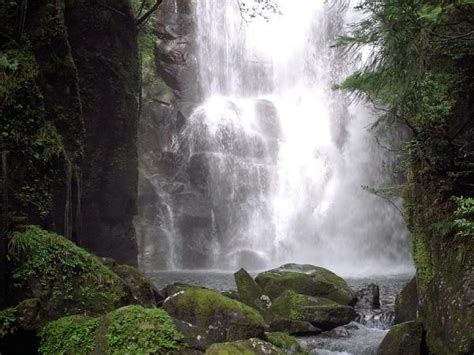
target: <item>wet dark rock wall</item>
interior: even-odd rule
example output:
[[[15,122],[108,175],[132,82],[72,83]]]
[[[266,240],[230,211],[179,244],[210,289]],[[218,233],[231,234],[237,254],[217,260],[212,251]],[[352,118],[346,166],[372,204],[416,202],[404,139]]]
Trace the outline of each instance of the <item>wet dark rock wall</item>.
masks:
[[[136,213],[137,185],[137,153],[136,142],[138,114],[139,70],[137,35],[129,0],[114,1],[113,5],[114,11],[98,2],[75,0],[66,2],[66,22],[74,60],[77,66],[83,114],[86,129],[85,144],[85,157],[82,167],[83,186],[82,191],[82,223],[79,239],[79,243],[100,256],[114,257],[119,263],[136,264],[137,249],[133,224],[133,217]]]

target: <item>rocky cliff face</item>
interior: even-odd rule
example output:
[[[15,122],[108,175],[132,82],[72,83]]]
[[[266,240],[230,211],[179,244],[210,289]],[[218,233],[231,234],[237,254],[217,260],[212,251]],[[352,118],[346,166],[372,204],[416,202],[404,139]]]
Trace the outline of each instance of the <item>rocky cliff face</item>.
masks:
[[[178,170],[183,158],[172,149],[186,121],[197,104],[198,98],[197,68],[193,35],[195,28],[191,0],[168,0],[163,2],[153,19],[153,34],[159,39],[155,44],[154,60],[151,78],[144,78],[143,112],[139,130],[139,154],[140,164],[139,189],[139,216],[136,221],[136,225],[141,257],[140,263],[143,268],[161,268],[172,267],[169,256],[175,254],[173,239],[179,222],[175,220],[171,206],[174,194],[184,191],[187,183],[182,171]],[[181,203],[190,211],[190,228],[200,229],[202,233],[210,232],[210,207],[205,205],[197,206],[190,204],[190,199],[185,202],[185,193]]]
[[[0,5],[2,20],[1,30],[6,36],[1,48],[2,56],[1,78],[6,80],[6,104],[2,113],[0,150],[8,150],[8,174],[11,191],[8,206],[11,213],[10,223],[40,224],[70,238],[100,255],[112,257],[123,263],[135,264],[137,255],[135,236],[132,221],[136,208],[137,164],[136,143],[138,112],[139,62],[135,28],[129,0],[115,1],[112,8],[101,3],[79,0],[50,1],[42,0],[29,3],[20,9],[20,5],[27,2],[11,2]]]
[[[136,243],[132,217],[136,214],[136,191],[138,170],[136,141],[138,118],[139,68],[136,31],[129,0],[115,1],[112,9],[99,3],[91,3],[87,1],[74,0],[67,2],[66,19],[73,57],[78,69],[79,82],[86,133],[85,140],[85,157],[82,167],[83,180],[82,199],[82,224],[79,243],[98,255],[112,257],[121,263],[136,264]]]

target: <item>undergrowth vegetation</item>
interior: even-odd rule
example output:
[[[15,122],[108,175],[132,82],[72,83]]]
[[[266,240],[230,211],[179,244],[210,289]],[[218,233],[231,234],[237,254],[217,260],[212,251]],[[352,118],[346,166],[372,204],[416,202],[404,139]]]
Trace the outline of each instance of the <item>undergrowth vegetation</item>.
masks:
[[[469,351],[470,342],[468,333],[473,329],[471,314],[464,301],[465,277],[473,263],[474,225],[473,219],[474,173],[473,75],[474,71],[474,2],[467,0],[459,1],[393,0],[379,1],[365,0],[358,7],[365,15],[362,21],[355,25],[349,35],[340,38],[338,44],[350,51],[366,47],[373,48],[372,54],[363,67],[340,84],[339,88],[351,91],[357,97],[371,102],[379,117],[372,128],[381,131],[395,132],[409,129],[411,138],[402,143],[403,159],[402,166],[405,182],[400,191],[404,203],[403,214],[413,236],[413,255],[417,271],[417,278],[423,307],[421,315],[428,332],[428,341],[432,351],[441,353]],[[448,316],[452,320],[447,328],[443,320]],[[437,285],[444,285],[441,291]]]

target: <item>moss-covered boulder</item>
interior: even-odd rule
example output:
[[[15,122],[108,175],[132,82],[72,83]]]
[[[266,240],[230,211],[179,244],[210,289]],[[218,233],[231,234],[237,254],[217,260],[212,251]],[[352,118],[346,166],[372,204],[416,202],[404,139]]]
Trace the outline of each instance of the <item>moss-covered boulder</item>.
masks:
[[[383,340],[377,352],[378,355],[419,355],[425,353],[423,341],[423,327],[421,323],[416,321],[410,321],[392,327]]]
[[[185,348],[182,336],[177,330],[170,316],[161,309],[149,309],[134,305],[118,309],[102,317],[94,318],[76,315],[63,318],[49,323],[40,333],[41,338],[40,351],[43,355],[58,354],[167,354]]]
[[[35,353],[38,347],[38,340],[36,330],[43,325],[39,300],[35,299],[28,299],[13,307],[0,311],[0,352],[5,355],[12,354],[26,354]]]
[[[298,342],[296,338],[292,336],[285,332],[274,332],[266,334],[266,341],[285,351],[286,354],[305,354],[303,349]]]
[[[411,321],[416,319],[418,314],[419,304],[417,288],[416,279],[414,276],[405,286],[400,293],[396,298],[395,305],[395,324]]]
[[[226,297],[215,291],[197,288],[188,288],[167,298],[162,307],[173,317],[199,327],[207,329],[209,342],[220,342],[231,341],[263,336],[265,323],[262,316],[254,309],[238,301]]]
[[[306,321],[323,330],[329,330],[348,323],[356,318],[357,314],[353,308],[349,306],[339,304],[331,300],[323,298],[304,295],[296,293],[291,290],[287,290],[275,300],[270,308],[270,312],[273,312],[287,319],[294,320]]]
[[[164,296],[163,297],[167,298],[172,296],[175,294],[188,289],[192,288],[203,289],[207,289],[204,287],[190,284],[178,282],[172,284],[170,284],[160,290],[160,294]]]
[[[41,304],[41,309],[47,320],[56,319],[68,314],[79,314],[94,315],[106,313],[125,304],[129,295],[129,291],[123,281],[113,272],[101,263],[95,257],[68,240],[58,235],[43,230],[34,226],[27,226],[23,232],[14,233],[9,244],[9,255],[11,262],[12,273],[11,278],[13,289],[10,293],[16,297],[16,302],[29,298],[37,298]]]
[[[264,310],[268,309],[271,304],[271,302],[268,296],[264,295],[263,291],[260,287],[246,270],[242,268],[234,274],[234,277],[237,288],[240,301],[258,310]]]
[[[306,321],[294,320],[283,318],[279,316],[275,317],[274,313],[268,318],[272,318],[268,321],[271,332],[286,332],[292,335],[301,335],[299,336],[307,335],[317,335],[321,333],[321,329],[318,328]]]
[[[208,348],[205,354],[208,355],[283,355],[288,353],[283,350],[278,348],[272,344],[256,338],[251,338],[251,339],[232,342],[214,344]]]
[[[129,303],[134,304],[138,304],[147,307],[153,307],[162,304],[163,298],[155,287],[147,277],[140,272],[137,268],[127,265],[120,265],[116,264],[111,266],[112,271],[116,273],[120,277],[127,287],[129,291],[129,297],[130,295]]]
[[[257,276],[255,280],[262,289],[264,293],[274,299],[289,289],[303,295],[322,297],[330,299],[341,304],[354,305],[356,301],[356,296],[345,280],[332,272],[324,268],[311,265],[286,264],[278,268],[263,272]]]

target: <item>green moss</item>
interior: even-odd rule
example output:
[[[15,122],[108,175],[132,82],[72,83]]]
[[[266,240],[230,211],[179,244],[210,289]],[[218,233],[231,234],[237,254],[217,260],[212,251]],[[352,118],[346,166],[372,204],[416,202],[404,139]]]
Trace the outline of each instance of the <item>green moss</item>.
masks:
[[[300,294],[322,297],[330,299],[342,304],[351,304],[355,301],[355,296],[353,292],[347,284],[345,280],[328,270],[323,268],[310,265],[290,265],[287,271],[284,266],[280,269],[272,270],[259,274],[256,278],[257,283],[261,286],[265,294],[269,295],[273,299],[279,296],[286,290],[290,289]],[[290,269],[302,266],[302,270],[294,271]]]
[[[205,289],[193,288],[188,288],[183,294],[178,297],[176,305],[177,309],[182,309],[189,312],[194,312],[204,319],[208,319],[213,314],[221,311],[230,312],[236,312],[242,314],[251,323],[256,326],[263,326],[264,322],[263,318],[259,312],[252,308],[238,301],[226,297],[214,291]]]
[[[9,182],[12,192],[8,199],[11,213],[10,224],[26,220],[47,223],[54,223],[58,229],[63,227],[64,215],[64,197],[67,184],[70,183],[67,171],[72,166],[77,167],[82,156],[84,130],[76,69],[70,52],[64,20],[64,2],[44,1],[28,9],[28,16],[32,19],[24,29],[21,38],[16,38],[19,5],[13,1],[1,6],[2,21],[0,31],[5,39],[0,56],[0,72],[3,73],[0,94],[2,102],[2,115],[0,115],[0,133],[2,150],[8,151],[8,162]]]
[[[207,355],[262,355],[266,354],[271,355],[282,355],[287,353],[280,349],[279,349],[272,344],[266,342],[259,339],[251,338],[253,339],[224,343],[212,344],[206,352]]]
[[[126,287],[121,279],[92,255],[61,236],[45,231],[35,226],[27,226],[23,232],[14,233],[9,244],[9,256],[13,264],[13,271],[12,280],[15,287],[40,298],[45,308],[54,315],[64,315],[73,312],[85,312],[89,314],[98,314],[107,312],[121,305],[122,300],[127,296]]]
[[[40,333],[41,341],[39,350],[41,354],[46,355],[73,354],[90,354],[95,348],[95,332],[98,327],[100,322],[100,318],[89,318],[84,316],[74,315],[51,322],[44,327]]]
[[[138,306],[128,306],[116,310],[102,317],[93,318],[77,315],[62,318],[47,324],[39,334],[41,338],[40,353],[45,355],[102,353],[109,354],[167,354],[184,348],[183,337],[177,330],[170,316],[161,309],[149,309]]]
[[[293,350],[299,348],[299,344],[296,338],[284,332],[273,332],[268,334],[267,335],[266,337],[268,342],[276,346],[276,347],[288,350],[293,349]]]
[[[112,354],[166,354],[172,351],[181,349],[183,345],[182,341],[183,337],[176,329],[171,318],[166,312],[161,309],[147,309],[140,306],[128,306],[117,310],[107,315],[105,321],[108,326],[107,331],[105,336],[107,344],[107,353]]]
[[[313,283],[310,275],[299,272],[285,272],[280,274],[270,272],[266,272],[257,276],[257,281],[262,287],[265,293],[269,295],[270,297],[275,298],[282,294],[285,290],[290,289],[294,290],[299,293],[312,294],[314,290]]]
[[[384,355],[413,354],[422,354],[423,329],[423,325],[419,322],[412,321],[393,326],[383,340],[377,354]]]
[[[336,303],[330,300],[322,298],[318,298],[300,294],[297,293],[292,290],[287,290],[274,301],[270,308],[270,310],[288,319],[293,320],[304,320],[304,313],[303,311],[305,307],[318,307],[329,306],[333,307],[338,305]]]
[[[270,310],[288,319],[293,320],[302,320],[303,316],[300,311],[300,307],[306,303],[306,297],[291,290],[287,290],[271,304]]]
[[[14,308],[8,308],[1,311],[0,312],[0,339],[9,334],[13,334],[16,331],[17,327],[17,322],[18,312],[16,307],[12,307]]]

